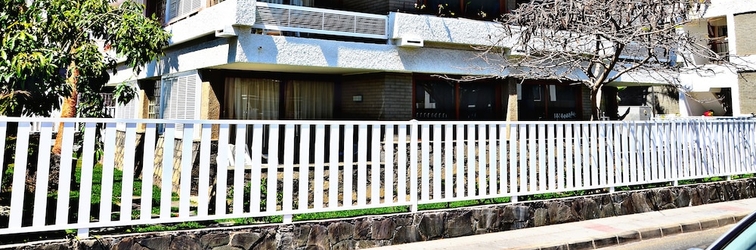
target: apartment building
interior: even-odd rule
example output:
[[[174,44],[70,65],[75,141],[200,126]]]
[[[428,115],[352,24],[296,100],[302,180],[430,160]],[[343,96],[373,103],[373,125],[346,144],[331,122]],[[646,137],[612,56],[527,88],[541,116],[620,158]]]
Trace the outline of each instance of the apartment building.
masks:
[[[709,40],[708,46],[715,52],[737,64],[754,68],[756,56],[756,1],[718,0],[707,0],[699,2],[694,15],[697,19],[686,25],[685,29],[705,40]],[[695,64],[708,66],[712,71],[700,74],[690,74],[681,76],[681,83],[687,88],[688,92],[681,92],[679,96],[680,104],[680,115],[685,116],[699,116],[707,110],[713,110],[716,115],[737,116],[748,115],[756,113],[756,72],[751,71],[739,72],[716,65],[702,58],[698,57]]]
[[[120,109],[119,117],[133,118],[144,117],[175,119],[288,119],[419,120],[585,120],[590,118],[589,92],[586,87],[550,81],[511,79],[479,58],[474,46],[490,45],[490,34],[499,31],[491,19],[514,9],[520,0],[419,0],[346,1],[342,0],[183,0],[153,1],[145,0],[147,14],[158,16],[172,36],[164,58],[147,66],[138,76],[124,66],[110,81],[115,82],[130,81],[142,90],[141,98]],[[669,97],[659,110],[665,114],[697,115],[704,110],[713,109],[718,113],[739,114],[753,112],[756,102],[741,95],[750,86],[742,79],[723,73],[715,76],[716,81],[691,75],[685,77],[691,93],[662,93],[664,83],[641,77],[629,77],[614,83],[604,91],[605,99],[613,101],[620,92],[618,86],[632,86],[628,93],[640,91],[645,99],[632,101],[626,99],[624,105],[648,105],[650,98]],[[707,9],[701,17],[703,24],[690,24],[688,29],[704,32],[722,23],[727,24],[724,29],[713,28],[712,43],[719,51],[733,55],[747,55],[753,49],[749,22],[755,22],[745,10],[752,7],[740,1],[716,1],[705,5]],[[455,81],[447,79],[471,75],[495,75],[499,77],[472,81]],[[604,108],[607,118],[616,118],[619,102],[608,101]],[[714,96],[722,110],[702,100]],[[719,7],[726,2],[745,8]],[[741,34],[740,44],[735,43],[734,34]],[[756,74],[746,73],[744,77],[756,80]],[[720,98],[724,94],[731,94],[731,99]],[[677,97],[682,100],[678,108]]]

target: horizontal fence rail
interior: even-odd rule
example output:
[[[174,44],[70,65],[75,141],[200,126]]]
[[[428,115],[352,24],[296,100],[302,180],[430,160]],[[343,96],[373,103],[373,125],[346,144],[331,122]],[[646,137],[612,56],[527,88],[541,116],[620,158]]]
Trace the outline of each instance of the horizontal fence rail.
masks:
[[[5,149],[0,160],[0,207],[10,208],[10,216],[0,220],[0,234],[95,228],[250,217],[284,216],[284,222],[291,222],[291,215],[318,212],[401,206],[417,209],[418,204],[507,197],[516,202],[518,196],[581,190],[610,189],[617,187],[720,176],[756,173],[756,120],[680,120],[637,122],[570,122],[558,123],[536,122],[417,122],[297,121],[180,120],[150,120],[15,118],[2,117],[0,121],[0,147]],[[63,123],[61,155],[51,154],[57,128]]]

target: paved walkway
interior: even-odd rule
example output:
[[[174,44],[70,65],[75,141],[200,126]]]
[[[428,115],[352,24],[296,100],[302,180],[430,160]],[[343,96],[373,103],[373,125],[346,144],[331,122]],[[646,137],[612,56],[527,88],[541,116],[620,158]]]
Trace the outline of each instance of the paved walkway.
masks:
[[[663,237],[669,235],[704,230],[735,223],[752,212],[756,211],[756,199],[741,200],[636,214],[547,226],[470,236],[375,248],[377,250],[420,249],[460,249],[471,250],[494,249],[593,249],[647,239]]]

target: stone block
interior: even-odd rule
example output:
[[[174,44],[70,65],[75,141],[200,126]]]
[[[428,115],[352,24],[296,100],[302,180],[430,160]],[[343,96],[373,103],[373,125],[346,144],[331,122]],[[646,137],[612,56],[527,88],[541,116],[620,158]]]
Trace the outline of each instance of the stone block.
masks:
[[[720,226],[718,220],[716,219],[712,219],[714,220],[710,220],[702,221],[700,222],[701,230],[705,230],[719,227]]]
[[[548,209],[543,208],[539,208],[535,210],[533,221],[534,221],[534,225],[535,227],[547,225],[549,224],[549,214]]]
[[[252,249],[255,250],[277,249],[278,243],[277,245],[276,234],[275,232],[267,232],[264,237],[259,244],[254,245]]]
[[[353,240],[347,240],[335,244],[331,249],[334,250],[351,250],[356,248],[356,242]]]
[[[445,213],[431,213],[423,215],[418,226],[419,231],[422,236],[424,240],[430,240],[438,238],[443,235],[444,229]]]
[[[230,240],[230,235],[226,233],[210,233],[208,234],[202,235],[200,238],[200,243],[203,249],[213,248],[216,247],[229,244]]]
[[[396,224],[393,220],[389,218],[384,219],[379,221],[373,221],[372,226],[372,240],[387,240],[392,238],[393,234],[396,230]]]
[[[246,250],[251,248],[253,245],[259,241],[261,237],[261,233],[236,233],[238,234],[233,234],[231,238],[231,246],[238,247]]]
[[[392,241],[392,244],[401,244],[415,242],[422,240],[421,236],[417,228],[410,226],[402,226],[398,228]]]
[[[594,249],[593,242],[591,241],[587,241],[583,242],[579,242],[573,243],[568,244],[568,249],[573,250],[592,249]]]
[[[330,240],[328,236],[328,231],[326,227],[321,225],[313,225],[311,229],[308,239],[307,245],[307,249],[311,249],[313,246],[316,249],[330,249]]]
[[[467,211],[462,213],[451,213],[447,214],[447,222],[445,226],[446,232],[446,236],[451,237],[456,237],[470,235],[473,233],[472,211]]]
[[[148,238],[142,239],[138,241],[140,245],[144,246],[150,249],[167,249],[170,247],[172,240],[172,236],[169,235],[167,236],[152,237]]]
[[[339,242],[348,239],[352,238],[354,230],[354,225],[344,222],[340,222],[336,223],[333,223],[328,226],[328,235],[332,242]]]
[[[649,212],[653,211],[650,205],[649,206],[649,201],[645,193],[639,192],[640,193],[635,193],[631,194],[631,198],[633,206],[633,209],[634,213],[640,213]]]
[[[369,239],[371,224],[369,220],[363,219],[364,220],[359,220],[355,222],[355,226],[354,230],[353,239],[358,240]]]
[[[171,242],[170,249],[173,250],[198,250],[202,249],[200,246],[199,242],[200,242],[197,238],[191,235],[182,235],[180,236],[174,237]]]

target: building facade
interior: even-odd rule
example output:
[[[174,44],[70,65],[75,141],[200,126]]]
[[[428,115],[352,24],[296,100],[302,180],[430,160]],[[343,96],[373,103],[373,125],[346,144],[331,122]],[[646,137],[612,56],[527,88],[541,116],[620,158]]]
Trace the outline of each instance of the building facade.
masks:
[[[156,14],[172,37],[164,57],[136,76],[125,65],[111,82],[133,81],[141,91],[141,98],[121,108],[133,110],[127,118],[150,117],[172,119],[256,119],[449,120],[585,120],[590,118],[589,92],[584,86],[548,81],[511,79],[487,64],[473,47],[491,45],[490,35],[499,31],[492,18],[514,9],[520,0],[483,1],[407,0],[354,1],[334,0],[207,0],[147,1],[147,14]],[[725,104],[716,113],[736,115],[750,112],[753,101],[739,93],[751,86],[745,82],[751,72],[742,79],[721,74],[713,76],[723,81],[700,80],[694,76],[686,76],[691,92],[671,91],[659,86],[663,83],[633,79],[614,83],[604,91],[604,117],[615,119],[620,118],[624,106],[657,106],[655,113],[694,115],[714,107],[695,103],[704,99],[694,97],[730,93],[730,107]],[[708,5],[708,12],[702,15],[703,24],[690,24],[686,30],[713,30],[711,45],[732,55],[749,54],[749,30],[750,14],[744,12],[719,10],[719,1]],[[462,76],[480,76],[493,75],[498,77],[471,81],[455,81]],[[643,93],[643,99],[635,98],[631,93]],[[723,29],[718,28],[723,19],[728,26]],[[736,43],[732,33],[741,34]],[[624,94],[633,98],[621,98]]]

